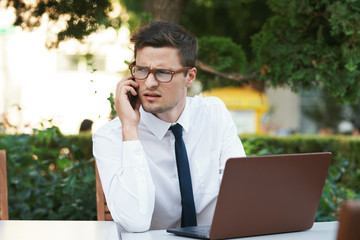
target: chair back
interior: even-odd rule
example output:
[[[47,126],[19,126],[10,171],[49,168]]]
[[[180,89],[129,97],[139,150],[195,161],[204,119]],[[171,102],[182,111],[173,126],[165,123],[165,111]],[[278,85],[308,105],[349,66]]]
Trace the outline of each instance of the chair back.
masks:
[[[0,150],[0,220],[7,220],[9,219],[8,212],[8,197],[7,178],[6,157],[6,151],[4,150]]]
[[[346,200],[341,206],[340,211],[339,222],[339,226],[337,236],[337,240],[359,240],[360,238],[360,200]]]
[[[107,205],[102,186],[98,170],[97,165],[95,160],[95,167],[96,185],[96,189],[97,209],[97,220],[100,221],[113,221],[113,219]]]

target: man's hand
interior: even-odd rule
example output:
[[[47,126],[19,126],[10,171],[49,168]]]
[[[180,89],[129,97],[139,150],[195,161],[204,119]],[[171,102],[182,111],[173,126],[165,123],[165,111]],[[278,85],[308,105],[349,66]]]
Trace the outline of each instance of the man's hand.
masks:
[[[117,114],[122,124],[122,129],[123,141],[134,140],[138,140],[138,126],[140,119],[140,114],[139,110],[140,106],[140,102],[138,98],[135,105],[135,109],[133,109],[129,101],[127,93],[129,93],[136,97],[138,94],[134,88],[138,88],[140,84],[133,80],[131,75],[128,75],[118,82],[116,89],[115,100],[115,106]]]

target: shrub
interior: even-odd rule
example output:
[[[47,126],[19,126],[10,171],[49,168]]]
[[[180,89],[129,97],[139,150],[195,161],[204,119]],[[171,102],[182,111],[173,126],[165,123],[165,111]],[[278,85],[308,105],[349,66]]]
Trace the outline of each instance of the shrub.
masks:
[[[76,220],[85,219],[96,219],[95,177],[94,172],[94,159],[91,153],[91,139],[89,135],[73,136],[65,136],[61,134],[58,128],[53,127],[42,131],[36,130],[34,135],[8,135],[0,136],[0,149],[5,149],[7,153],[8,189],[9,215],[10,219],[72,219]]]

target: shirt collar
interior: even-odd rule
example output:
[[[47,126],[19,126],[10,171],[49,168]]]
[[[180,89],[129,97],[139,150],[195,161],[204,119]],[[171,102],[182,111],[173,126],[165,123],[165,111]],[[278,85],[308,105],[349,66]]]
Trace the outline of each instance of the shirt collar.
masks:
[[[158,118],[154,115],[151,113],[146,112],[141,105],[140,110],[140,112],[141,120],[144,124],[155,136],[161,140],[165,135],[169,129],[172,124],[164,121]],[[178,123],[182,126],[186,133],[187,132],[189,131],[190,123],[190,113],[188,103],[188,99],[187,99],[185,107],[182,113],[177,122]]]

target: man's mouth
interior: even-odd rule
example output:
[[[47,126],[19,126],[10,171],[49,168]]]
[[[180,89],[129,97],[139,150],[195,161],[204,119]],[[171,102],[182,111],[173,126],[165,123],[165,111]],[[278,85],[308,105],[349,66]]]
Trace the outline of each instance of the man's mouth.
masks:
[[[156,93],[151,93],[147,92],[149,93],[144,93],[143,95],[145,99],[149,101],[153,101],[158,99],[162,96],[160,94]]]
[[[144,94],[144,96],[155,97],[160,97],[160,95],[158,94]]]

